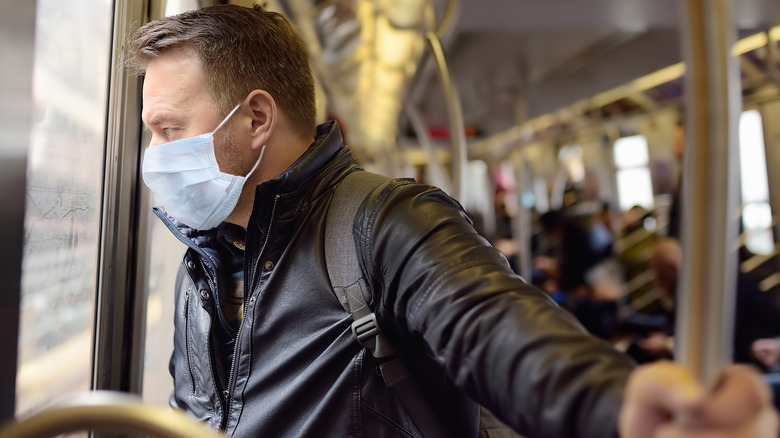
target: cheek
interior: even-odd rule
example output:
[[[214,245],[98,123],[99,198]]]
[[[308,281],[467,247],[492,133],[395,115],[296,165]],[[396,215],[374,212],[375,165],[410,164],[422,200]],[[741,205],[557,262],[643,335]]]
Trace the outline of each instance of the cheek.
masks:
[[[228,134],[220,139],[219,140],[215,139],[215,154],[220,170],[225,173],[243,176],[246,172],[243,171],[243,160],[240,151],[241,149],[234,139],[232,133],[228,132]]]

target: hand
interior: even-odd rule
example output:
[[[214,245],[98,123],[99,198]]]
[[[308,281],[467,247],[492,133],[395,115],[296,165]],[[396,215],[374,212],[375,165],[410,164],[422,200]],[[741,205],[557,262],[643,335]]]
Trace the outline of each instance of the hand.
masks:
[[[662,332],[652,332],[645,338],[637,342],[638,346],[652,356],[658,358],[667,357],[665,358],[670,358],[672,353],[671,338]]]
[[[771,402],[769,389],[757,372],[747,366],[736,366],[726,369],[718,383],[712,391],[708,392],[684,369],[670,362],[657,362],[637,368],[632,374],[626,387],[624,403],[620,414],[618,430],[622,438],[776,438],[780,429],[780,422]]]
[[[780,342],[776,339],[759,339],[754,341],[751,347],[754,356],[767,368],[771,368],[780,361]]]

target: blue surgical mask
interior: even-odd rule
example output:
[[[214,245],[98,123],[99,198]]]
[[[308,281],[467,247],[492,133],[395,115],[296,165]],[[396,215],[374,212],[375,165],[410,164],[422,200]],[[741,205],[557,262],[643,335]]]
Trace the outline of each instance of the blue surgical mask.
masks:
[[[212,132],[188,138],[173,141],[147,148],[143,161],[143,180],[162,203],[168,214],[175,219],[193,228],[200,230],[208,230],[216,227],[226,219],[235,208],[245,182],[258,166],[265,150],[264,146],[256,163],[246,176],[230,175],[219,170],[214,150],[214,133],[222,127],[240,107],[239,103]]]

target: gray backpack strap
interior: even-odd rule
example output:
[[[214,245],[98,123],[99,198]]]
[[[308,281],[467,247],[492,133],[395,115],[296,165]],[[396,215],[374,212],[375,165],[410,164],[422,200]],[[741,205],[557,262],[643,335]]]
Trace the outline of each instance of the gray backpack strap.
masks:
[[[337,185],[327,213],[325,243],[326,261],[328,273],[336,295],[346,310],[351,312],[367,306],[365,298],[362,294],[355,293],[359,286],[364,291],[368,290],[359,265],[356,246],[353,236],[353,224],[358,208],[369,193],[390,178],[365,171],[356,171],[349,174]]]
[[[359,263],[356,244],[353,233],[353,224],[359,207],[370,192],[389,180],[389,178],[364,171],[356,171],[347,175],[337,186],[329,206],[326,220],[325,253],[327,269],[334,292],[346,310],[353,316],[352,331],[358,342],[370,351],[379,363],[378,367],[387,387],[392,388],[425,438],[445,438],[447,435],[419,389],[409,375],[404,363],[380,328],[375,314],[368,304],[364,293],[370,291]]]

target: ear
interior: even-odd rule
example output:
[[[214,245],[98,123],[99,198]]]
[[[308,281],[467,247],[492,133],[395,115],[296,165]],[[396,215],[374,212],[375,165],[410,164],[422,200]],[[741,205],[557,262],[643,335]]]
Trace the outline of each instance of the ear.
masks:
[[[258,150],[262,147],[267,144],[275,131],[278,119],[278,112],[276,104],[272,96],[266,91],[257,89],[250,92],[244,102],[251,112],[251,129],[250,133],[252,139],[251,146],[254,150]]]

